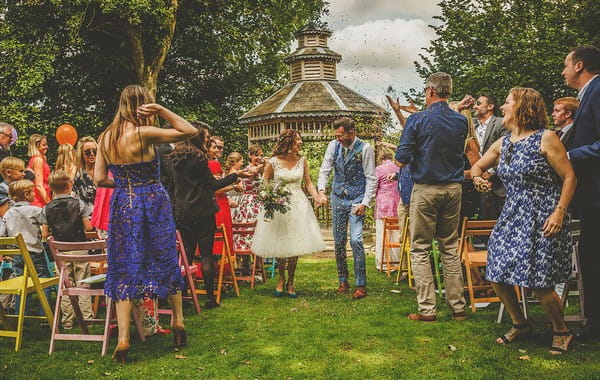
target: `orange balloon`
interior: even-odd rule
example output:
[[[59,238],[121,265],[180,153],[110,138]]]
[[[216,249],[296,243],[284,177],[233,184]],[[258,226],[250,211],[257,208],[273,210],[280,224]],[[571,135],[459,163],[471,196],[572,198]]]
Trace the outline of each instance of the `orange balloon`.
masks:
[[[68,124],[62,124],[57,128],[56,133],[56,139],[59,144],[65,144],[67,143],[75,146],[77,142],[77,137],[78,137],[76,129],[72,125]]]

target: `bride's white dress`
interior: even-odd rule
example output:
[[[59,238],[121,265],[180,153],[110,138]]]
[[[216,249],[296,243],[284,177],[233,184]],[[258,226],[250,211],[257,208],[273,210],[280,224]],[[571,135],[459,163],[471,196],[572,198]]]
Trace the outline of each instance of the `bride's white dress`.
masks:
[[[274,169],[273,181],[282,184],[291,192],[290,203],[290,208],[287,213],[283,214],[276,212],[271,220],[265,221],[263,210],[259,215],[252,243],[252,250],[257,256],[266,257],[292,257],[317,253],[325,249],[325,244],[322,237],[320,228],[311,205],[303,191],[301,186],[304,168],[304,157],[301,157],[293,168],[289,169],[282,167],[277,157],[272,157],[269,161]]]

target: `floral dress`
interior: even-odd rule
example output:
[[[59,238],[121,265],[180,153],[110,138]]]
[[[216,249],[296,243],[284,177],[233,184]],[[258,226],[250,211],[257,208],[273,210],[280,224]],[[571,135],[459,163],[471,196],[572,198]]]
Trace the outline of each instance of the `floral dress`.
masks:
[[[257,176],[252,178],[246,178],[242,179],[243,189],[244,187],[243,194],[239,197],[238,206],[234,209],[233,220],[234,223],[248,223],[255,222],[262,208],[260,203],[258,201],[258,195],[259,187],[261,182],[262,176]],[[236,235],[234,238],[234,246],[238,249],[246,250],[251,249],[253,235]],[[249,165],[245,168],[249,169],[253,166]]]

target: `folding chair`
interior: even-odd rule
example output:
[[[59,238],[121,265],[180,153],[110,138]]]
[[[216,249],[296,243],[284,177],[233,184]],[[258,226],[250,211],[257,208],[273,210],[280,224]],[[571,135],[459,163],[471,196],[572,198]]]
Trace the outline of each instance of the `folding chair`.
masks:
[[[234,243],[233,254],[236,258],[241,257],[243,262],[243,257],[249,257],[248,261],[252,263],[251,275],[242,275],[244,274],[237,275],[237,280],[250,281],[251,285],[251,288],[254,288],[257,273],[263,278],[263,282],[266,281],[266,276],[264,266],[264,262],[262,258],[258,257],[249,249],[244,249],[236,247]],[[252,222],[246,223],[232,223],[232,232],[233,236],[253,236],[256,228],[256,221]],[[237,266],[241,271],[245,270],[249,271],[251,268],[245,268],[242,266]]]
[[[57,340],[84,341],[102,341],[102,347],[101,355],[105,356],[110,338],[110,321],[115,314],[114,304],[110,298],[106,298],[106,315],[104,319],[95,318],[91,319],[84,319],[78,302],[78,296],[104,296],[104,287],[97,289],[92,289],[89,284],[72,284],[67,273],[66,266],[69,262],[87,263],[103,261],[107,259],[106,254],[88,255],[87,251],[94,250],[105,250],[107,241],[103,240],[80,242],[61,242],[49,237],[48,241],[50,249],[59,269],[60,278],[53,322],[49,353],[52,354]],[[59,322],[61,314],[61,301],[62,297],[69,297],[77,320],[81,326],[82,334],[65,334],[59,332]],[[145,338],[141,321],[136,313],[132,313],[138,335],[143,342]],[[103,334],[90,334],[87,327],[88,323],[104,324]],[[61,253],[67,251],[85,251],[87,253],[78,255]]]
[[[383,227],[383,231],[382,248],[380,256],[380,267],[377,269],[380,271],[384,271],[383,266],[385,260],[386,270],[387,276],[390,277],[393,270],[401,271],[400,265],[400,261],[391,261],[390,249],[397,249],[401,248],[402,244],[400,241],[393,241],[390,237],[392,231],[400,231],[399,223],[397,218],[383,218],[384,225]]]
[[[218,268],[218,281],[215,290],[216,302],[220,303],[222,292],[223,284],[229,284],[233,285],[237,296],[240,296],[237,280],[231,256],[231,251],[228,240],[226,237],[226,228],[224,224],[216,228],[215,235],[215,242],[222,242],[222,252],[213,252],[214,255],[221,256],[217,266]],[[206,290],[196,288],[196,294],[207,294]],[[197,278],[196,283],[204,281]],[[201,270],[197,275],[201,276]]]
[[[0,237],[0,246],[16,246],[16,248],[8,248],[0,249],[0,255],[9,256],[21,255],[23,257],[24,265],[23,275],[9,279],[5,281],[0,281],[0,293],[13,294],[21,297],[18,314],[14,316],[10,315],[5,315],[3,308],[0,306],[0,317],[3,321],[5,330],[0,330],[0,336],[15,338],[15,351],[19,351],[22,342],[23,324],[25,319],[45,319],[49,324],[53,321],[53,314],[43,289],[56,285],[59,281],[58,277],[44,278],[39,278],[28,250],[21,234],[14,237]],[[36,292],[44,312],[44,316],[25,316],[26,295]],[[10,330],[11,324],[7,317],[17,317],[17,322],[16,331]]]

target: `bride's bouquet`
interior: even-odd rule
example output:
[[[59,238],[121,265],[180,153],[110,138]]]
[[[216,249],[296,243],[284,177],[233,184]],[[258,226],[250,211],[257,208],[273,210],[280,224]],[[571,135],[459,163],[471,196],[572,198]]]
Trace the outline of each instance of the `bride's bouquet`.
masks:
[[[268,221],[272,219],[275,211],[284,214],[290,210],[289,203],[290,203],[291,193],[283,184],[275,183],[269,181],[262,184],[258,195],[258,200],[263,204],[265,221]]]

